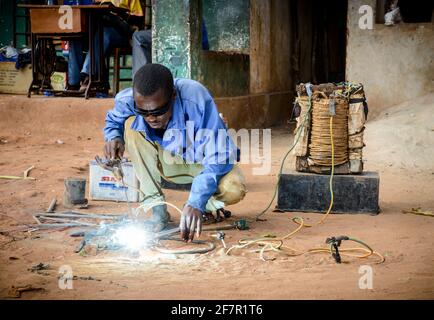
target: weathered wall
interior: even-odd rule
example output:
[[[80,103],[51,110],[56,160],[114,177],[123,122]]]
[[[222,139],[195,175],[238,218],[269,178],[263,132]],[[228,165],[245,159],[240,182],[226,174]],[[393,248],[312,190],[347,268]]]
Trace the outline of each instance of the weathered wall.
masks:
[[[353,0],[349,2],[348,17],[348,36],[346,74],[347,80],[360,82],[364,84],[371,114],[377,114],[381,110],[388,107],[434,91],[434,23],[407,24],[403,23],[389,27],[379,24],[374,24],[373,30],[361,30],[358,26],[359,16],[358,10],[361,5],[368,4],[375,10],[376,6],[376,0]]]
[[[227,119],[231,128],[239,129],[242,128],[267,128],[286,121],[289,116],[291,102],[293,98],[293,93],[268,93],[266,94],[261,94],[233,97],[216,98],[215,101],[220,112],[222,112]],[[276,108],[280,106],[285,106],[280,114],[275,112]]]
[[[164,65],[171,69],[174,77],[191,78],[191,59],[190,50],[191,46],[190,29],[190,0],[155,0],[153,3],[153,14],[154,22],[152,32],[153,43],[152,50],[152,59],[154,63],[159,63]]]
[[[205,85],[215,97],[231,97],[249,94],[249,7],[249,0],[203,0],[201,1],[192,1],[192,17],[195,17],[191,23],[193,40],[192,45],[192,77]],[[202,40],[202,29],[201,24],[202,16],[206,24],[209,43],[209,51],[203,50],[201,46]]]
[[[154,19],[153,32],[153,61],[168,66],[176,77],[191,78],[199,81],[205,85],[214,96],[235,96],[248,94],[249,72],[249,62],[248,55],[240,53],[215,52],[202,50],[201,41],[201,1],[197,0],[155,0],[153,4],[153,15]],[[225,5],[229,6],[229,2]]]
[[[262,108],[263,113],[261,117],[267,118],[260,122],[270,125],[281,122],[288,118],[291,111],[294,85],[291,75],[291,63],[290,59],[291,51],[291,38],[290,5],[289,1],[283,0],[272,0],[268,1],[256,0],[250,0],[250,93],[254,95],[261,94],[273,94],[274,99],[265,98],[264,101],[269,104]],[[281,98],[277,98],[280,94]]]
[[[249,12],[249,0],[202,0],[202,10],[203,16],[207,30],[209,45],[209,50],[214,51],[224,51],[239,52],[247,54],[249,53],[249,23],[250,19]]]
[[[153,5],[154,22],[153,37],[153,61],[164,64],[172,70],[175,76],[191,78],[202,82],[210,91],[216,100],[219,109],[229,120],[230,126],[235,128],[268,127],[286,121],[291,111],[294,87],[290,70],[291,35],[289,2],[285,0],[250,0],[248,6],[250,47],[249,54],[231,51],[204,51],[201,47],[201,25],[202,1],[196,0],[154,0]],[[234,4],[230,1],[220,1],[230,8]],[[237,4],[246,6],[246,0],[238,0]],[[222,12],[227,9],[221,8]]]
[[[192,77],[205,85],[209,89],[213,96],[220,97],[229,97],[249,94],[249,56],[245,54],[234,54],[222,52],[206,51],[201,51],[198,58],[199,62],[194,66],[193,64]]]

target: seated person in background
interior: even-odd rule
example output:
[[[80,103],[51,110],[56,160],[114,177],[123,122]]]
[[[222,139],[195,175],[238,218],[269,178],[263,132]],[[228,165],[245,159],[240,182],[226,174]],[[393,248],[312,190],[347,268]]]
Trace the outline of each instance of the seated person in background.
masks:
[[[81,40],[74,40],[69,42],[68,81],[68,90],[74,90],[85,91],[89,80],[90,70],[90,56],[88,52],[83,61],[83,45]],[[111,48],[116,47],[125,47],[129,46],[129,42],[134,30],[122,17],[116,14],[110,14],[102,16],[103,32],[103,49],[105,57]],[[143,16],[143,11],[141,6],[139,0],[114,0],[110,1],[102,0],[94,2],[99,3],[111,3],[118,7],[129,9],[129,15],[136,16]],[[99,42],[97,38],[95,40],[95,70],[98,70],[100,63],[104,63],[104,61],[99,61]],[[105,70],[104,79],[106,88],[109,88],[109,77],[108,70]]]
[[[152,32],[151,28],[146,30],[139,30],[134,32],[132,36],[132,75],[133,79],[137,71],[144,65],[152,62]]]

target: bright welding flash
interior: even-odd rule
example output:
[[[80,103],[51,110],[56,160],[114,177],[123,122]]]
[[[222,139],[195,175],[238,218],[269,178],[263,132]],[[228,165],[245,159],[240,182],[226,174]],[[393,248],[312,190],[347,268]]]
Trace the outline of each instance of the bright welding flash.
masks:
[[[149,235],[148,235],[146,230],[137,225],[127,225],[119,229],[115,232],[114,237],[114,242],[132,251],[136,251],[144,247],[147,243],[149,239]]]

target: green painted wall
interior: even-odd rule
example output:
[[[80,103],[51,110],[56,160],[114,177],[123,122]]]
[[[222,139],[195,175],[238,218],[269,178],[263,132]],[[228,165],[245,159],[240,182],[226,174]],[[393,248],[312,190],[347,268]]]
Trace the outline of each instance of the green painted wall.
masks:
[[[250,21],[249,8],[249,0],[202,0],[202,8],[203,16],[207,30],[210,50],[215,51],[231,51],[236,52],[249,53],[249,25]]]
[[[16,32],[19,33],[24,33],[27,31],[26,28],[26,18],[22,16],[26,15],[25,14],[25,9],[21,8],[16,8],[17,17],[16,28]],[[22,34],[23,35],[17,35],[17,40],[16,38],[17,44],[17,48],[21,48],[26,45],[27,45],[27,39],[26,35]],[[30,48],[30,43],[28,45]]]
[[[14,12],[13,8],[14,4],[14,1],[6,0],[0,0],[0,46],[11,45],[14,39],[13,30],[13,16]],[[21,17],[17,17],[16,26],[16,32],[24,33],[26,31],[26,27],[25,18]],[[25,35],[18,35],[17,40],[17,47],[22,49],[22,46],[26,44],[26,39]],[[16,8],[16,15],[24,15],[24,8]]]
[[[175,77],[182,77],[194,79],[202,83],[209,89],[213,96],[220,97],[245,95],[249,93],[249,56],[235,51],[228,52],[202,51],[201,40],[202,0],[185,0],[181,1],[169,0],[155,0],[153,8],[154,25],[153,30],[153,61],[167,66],[173,73]],[[226,5],[231,6],[230,1],[226,1]],[[214,30],[222,30],[217,28]]]
[[[209,89],[213,96],[218,97],[226,97],[246,95],[249,94],[249,85],[250,81],[249,74],[249,56],[244,54],[230,54],[222,52],[206,51],[202,51],[199,56],[199,60],[198,64],[192,66],[192,72],[193,78],[204,84]]]
[[[155,0],[153,3],[153,16],[154,20],[153,31],[153,62],[162,64],[166,66],[170,69],[175,77],[191,78],[190,65],[190,30],[189,26],[190,8],[190,0]]]
[[[245,0],[225,1],[209,0],[197,1],[191,0],[195,5],[192,9],[192,18],[191,22],[193,43],[192,41],[192,77],[205,85],[210,91],[214,97],[227,97],[249,95],[250,71],[250,62],[249,55],[242,53],[234,47],[226,47],[227,51],[217,50],[212,50],[212,39],[210,43],[210,51],[202,50],[202,29],[201,22],[202,18],[207,19],[204,15],[205,10],[212,9],[216,11],[219,4],[219,12],[226,13],[233,9],[236,13],[241,10],[245,10],[244,16],[249,16],[249,8],[248,3],[242,8],[240,8],[241,4],[245,4]],[[215,34],[214,39],[220,39],[220,44],[235,44],[234,39],[239,38],[246,38],[246,29],[243,27],[235,28],[231,36],[223,26],[225,24],[211,23],[209,28],[206,21],[208,36],[210,38],[210,32]],[[240,21],[241,26],[246,21]],[[208,9],[201,6],[207,5]],[[232,19],[226,19],[227,22]],[[219,49],[223,49],[222,45]]]
[[[14,2],[13,1],[9,1],[1,0],[0,3],[0,30],[1,28],[0,37],[0,46],[10,45],[13,40],[13,15],[12,17],[13,10],[13,6]]]

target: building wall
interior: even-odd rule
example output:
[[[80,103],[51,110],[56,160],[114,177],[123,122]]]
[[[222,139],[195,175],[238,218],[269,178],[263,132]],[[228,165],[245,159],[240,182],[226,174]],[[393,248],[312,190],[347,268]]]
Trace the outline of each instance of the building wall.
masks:
[[[238,53],[230,53],[210,51],[204,51],[199,49],[198,56],[198,64],[193,64],[192,77],[193,78],[202,83],[208,88],[213,96],[218,97],[229,97],[249,94],[249,55]]]
[[[154,22],[152,32],[153,43],[152,48],[152,61],[167,66],[172,72],[174,77],[187,78],[191,78],[191,41],[190,18],[190,0],[155,0],[153,3],[153,14]]]
[[[291,34],[290,5],[289,1],[283,0],[271,0],[267,1],[257,0],[250,0],[250,93],[252,96],[252,107],[261,108],[255,112],[261,116],[256,119],[259,127],[275,125],[288,119],[291,111],[294,87],[293,78],[291,74]]]
[[[250,19],[249,12],[249,0],[202,0],[202,12],[208,34],[209,48],[212,51],[236,52],[248,54],[249,52],[249,23]]]
[[[210,91],[214,97],[231,97],[249,94],[249,63],[250,59],[249,55],[245,53],[245,47],[249,42],[249,34],[248,19],[249,5],[248,1],[242,0],[222,0],[204,1],[192,0],[190,3],[191,7],[190,26],[192,42],[191,44],[192,48],[191,52],[192,62],[191,68],[192,78],[204,84]],[[228,10],[227,8],[231,8],[237,12],[245,11],[242,18],[237,18],[240,14],[226,17],[225,24],[220,24],[209,17],[215,17]],[[210,50],[202,50],[202,17],[205,19],[208,35],[210,39]],[[228,36],[228,26],[232,27],[234,35]],[[212,38],[220,40],[213,43]]]
[[[248,83],[244,85],[248,94],[237,96],[217,96],[216,103],[219,109],[228,119],[230,128],[264,128],[286,122],[290,115],[292,107],[294,83],[291,73],[291,34],[290,5],[288,0],[250,0],[250,28],[249,37],[250,41],[249,56],[249,74]],[[234,69],[227,74],[237,73],[240,69]]]
[[[291,51],[290,12],[289,2],[285,0],[272,0],[268,1],[258,0],[214,0],[214,4],[219,4],[222,12],[237,5],[238,11],[245,9],[244,16],[249,16],[249,26],[246,31],[245,19],[238,19],[238,28],[233,27],[235,33],[242,33],[229,37],[224,47],[219,41],[217,51],[202,51],[201,40],[202,0],[154,0],[153,5],[154,24],[153,29],[153,61],[168,66],[176,77],[192,78],[201,82],[208,88],[215,99],[219,110],[228,118],[230,126],[234,128],[268,127],[286,121],[291,113],[294,86],[291,76],[290,55]],[[226,31],[211,22],[210,33],[218,31],[222,37]],[[249,40],[249,47],[246,54],[245,39]],[[218,7],[214,6],[214,11],[217,16]],[[244,39],[239,43],[235,39]]]
[[[350,0],[348,11],[348,36],[346,70],[347,80],[360,82],[364,85],[370,109],[372,115],[378,114],[383,109],[394,105],[434,91],[434,23],[405,24],[401,23],[390,27],[375,23],[372,30],[361,30],[358,25],[359,17],[358,9],[362,5],[368,4],[372,7],[375,14],[376,0]]]
[[[168,67],[176,77],[189,78],[196,80],[204,84],[214,96],[226,97],[248,94],[249,70],[249,60],[248,55],[239,52],[213,51],[206,51],[202,49],[201,24],[202,13],[201,0],[154,0],[153,5],[153,15],[154,19],[153,32],[153,62],[160,63]],[[211,33],[225,33],[212,23]],[[244,34],[240,36],[244,39],[249,36]],[[238,0],[240,6],[246,2]],[[226,5],[234,6],[227,0]],[[220,0],[223,6],[224,0]]]

